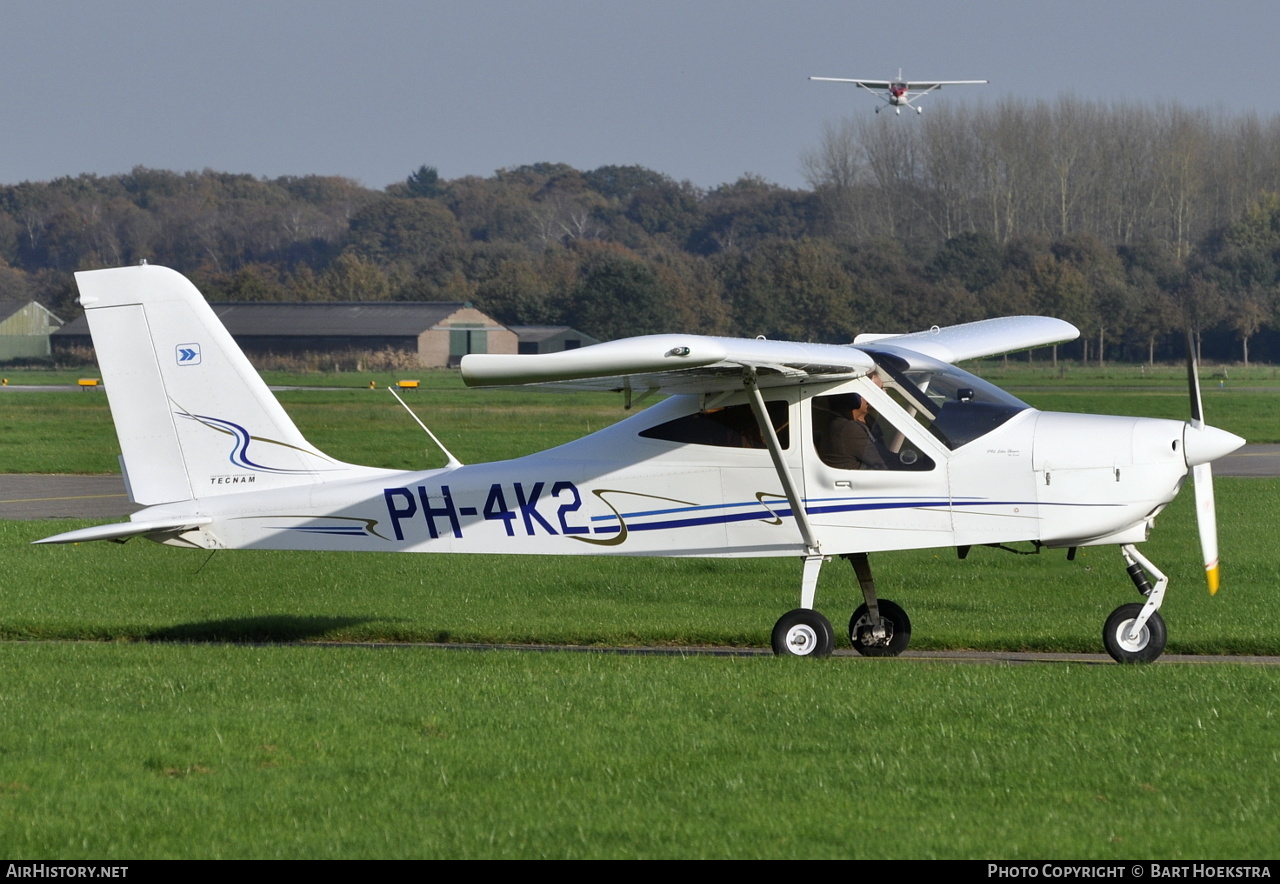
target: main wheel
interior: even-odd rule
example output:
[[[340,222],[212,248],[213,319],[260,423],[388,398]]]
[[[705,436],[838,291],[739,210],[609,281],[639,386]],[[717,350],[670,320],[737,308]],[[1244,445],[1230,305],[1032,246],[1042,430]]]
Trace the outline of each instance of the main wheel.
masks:
[[[834,645],[834,630],[827,618],[816,610],[799,608],[790,611],[778,620],[772,632],[772,649],[776,656],[826,657],[831,655]]]
[[[907,648],[911,633],[911,624],[906,612],[892,601],[878,600],[878,608],[885,632],[884,637],[879,639],[875,636],[868,606],[864,603],[854,611],[849,624],[849,636],[854,649],[863,656],[882,657],[897,656]]]
[[[1137,618],[1143,607],[1142,603],[1129,603],[1119,607],[1107,618],[1103,631],[1104,644],[1109,655],[1119,663],[1144,663],[1151,662],[1158,658],[1164,650],[1167,639],[1166,626],[1158,611],[1153,613],[1135,638],[1131,640],[1127,637],[1131,625]]]

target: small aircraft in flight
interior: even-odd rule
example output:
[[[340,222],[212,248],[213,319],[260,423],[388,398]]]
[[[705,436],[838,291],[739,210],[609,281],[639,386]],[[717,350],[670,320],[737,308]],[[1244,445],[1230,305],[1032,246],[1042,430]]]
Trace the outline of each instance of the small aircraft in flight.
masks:
[[[1104,646],[1120,662],[1153,661],[1164,649],[1167,630],[1158,612],[1169,580],[1136,548],[1193,471],[1202,546],[1211,591],[1217,591],[1218,554],[1209,463],[1244,444],[1238,436],[1203,424],[1193,364],[1191,421],[1040,412],[954,363],[1075,339],[1079,331],[1064,321],[1042,317],[999,318],[902,335],[862,335],[850,346],[668,334],[629,338],[546,355],[468,354],[460,369],[467,385],[621,391],[628,406],[655,392],[667,398],[599,432],[549,450],[502,462],[464,465],[448,454],[445,467],[407,472],[343,464],[305,440],[193,284],[174,270],[144,264],[75,274],[107,390],[131,500],[146,506],[127,522],[68,531],[36,542],[63,543],[143,537],[172,546],[205,549],[266,549],[709,557],[789,556],[800,561],[799,605],[776,621],[771,644],[778,655],[826,656],[835,644],[834,628],[814,604],[820,569],[835,555],[851,561],[864,599],[849,621],[850,642],[862,655],[895,656],[909,644],[911,622],[903,608],[878,596],[868,554],[898,549],[956,547],[963,559],[971,546],[1029,542],[1040,548],[1117,545],[1143,601],[1119,606],[1104,624]]]
[[[875,93],[900,115],[902,107],[914,108],[918,114],[922,112],[922,108],[914,103],[924,96],[945,86],[987,84],[989,80],[919,81],[908,81],[903,79],[901,70],[899,70],[898,78],[894,80],[878,80],[820,77],[809,77],[810,80],[818,81],[851,83]],[[878,112],[882,109],[878,106],[874,109]]]

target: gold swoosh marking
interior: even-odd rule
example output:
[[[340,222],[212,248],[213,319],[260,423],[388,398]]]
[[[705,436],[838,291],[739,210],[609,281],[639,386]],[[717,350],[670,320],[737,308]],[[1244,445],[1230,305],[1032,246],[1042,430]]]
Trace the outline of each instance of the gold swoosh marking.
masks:
[[[618,535],[612,538],[602,539],[585,537],[578,535],[573,535],[573,539],[595,545],[606,546],[614,546],[622,544],[627,538],[629,532],[623,516],[618,510],[604,495],[614,493],[682,504],[688,506],[695,506],[693,502],[647,494],[616,489],[593,489],[592,493],[611,511],[618,520],[620,528]]]
[[[781,517],[771,509],[764,499],[766,496],[778,500],[786,500],[785,496],[774,493],[764,492],[756,492],[755,496],[757,501],[773,518],[761,520],[768,524],[775,525],[779,525],[783,524]]]

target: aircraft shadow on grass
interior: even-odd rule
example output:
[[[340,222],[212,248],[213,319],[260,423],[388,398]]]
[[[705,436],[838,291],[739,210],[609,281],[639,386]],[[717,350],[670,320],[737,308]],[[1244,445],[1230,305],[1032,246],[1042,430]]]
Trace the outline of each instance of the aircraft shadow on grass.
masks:
[[[324,639],[333,632],[368,623],[378,618],[342,617],[302,617],[287,615],[267,615],[255,617],[236,618],[179,624],[149,633],[145,640],[156,642],[294,642]]]

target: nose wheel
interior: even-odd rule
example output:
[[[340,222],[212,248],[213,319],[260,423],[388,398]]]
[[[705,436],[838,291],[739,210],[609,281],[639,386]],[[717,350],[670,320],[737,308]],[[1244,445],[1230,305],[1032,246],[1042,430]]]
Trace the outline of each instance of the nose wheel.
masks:
[[[1109,616],[1104,626],[1103,635],[1104,644],[1109,655],[1119,663],[1145,663],[1155,661],[1163,652],[1167,639],[1166,625],[1159,613],[1153,612],[1144,624],[1134,632],[1133,627],[1144,605],[1137,603],[1130,603],[1119,607]]]

